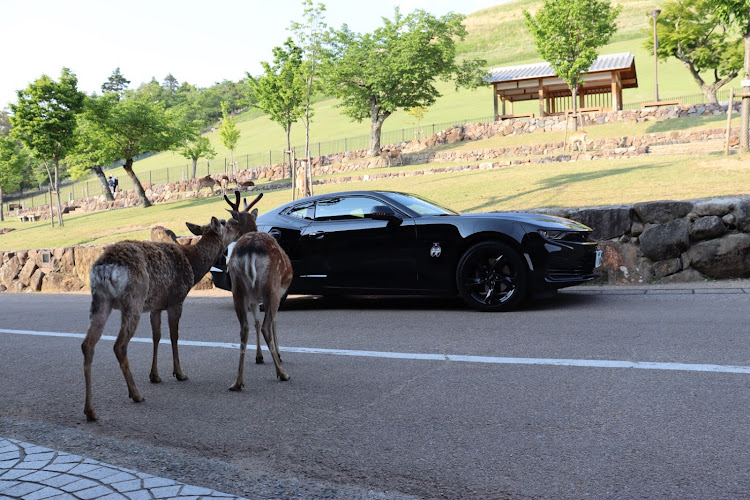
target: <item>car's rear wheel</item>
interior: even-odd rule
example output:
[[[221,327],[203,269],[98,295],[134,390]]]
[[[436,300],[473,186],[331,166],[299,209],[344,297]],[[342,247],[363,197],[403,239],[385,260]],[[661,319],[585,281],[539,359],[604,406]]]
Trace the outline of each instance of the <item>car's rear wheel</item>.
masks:
[[[491,241],[476,244],[469,248],[460,259],[457,266],[456,277],[458,290],[462,298],[470,307],[482,311],[507,311],[518,307],[524,300],[527,294],[528,286],[528,273],[523,259],[519,252],[508,245],[501,242]]]

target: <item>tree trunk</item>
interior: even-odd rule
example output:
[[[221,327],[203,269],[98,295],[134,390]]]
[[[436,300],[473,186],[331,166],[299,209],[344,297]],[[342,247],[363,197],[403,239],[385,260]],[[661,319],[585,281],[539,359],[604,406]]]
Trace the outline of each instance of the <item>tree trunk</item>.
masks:
[[[56,195],[56,200],[58,212],[58,221],[61,228],[64,225],[63,220],[63,216],[60,197],[59,188],[59,158],[54,158],[54,187]]]
[[[1,187],[0,189],[0,222],[2,222],[6,219],[4,219],[3,200],[3,191]]]
[[[198,159],[199,158],[196,157],[192,158],[192,179],[195,179],[197,174],[197,167]]]
[[[571,88],[572,97],[573,105],[573,111],[574,125],[573,130],[576,131],[578,130],[578,122],[576,118],[578,106],[577,105],[577,85],[572,85]]]
[[[372,156],[378,156],[380,152],[381,142],[381,134],[383,122],[392,113],[387,111],[384,112],[372,98],[370,104],[371,117],[370,140],[370,149],[369,154]]]
[[[101,167],[102,166],[93,166],[92,169],[95,173],[97,177],[100,181],[103,187],[102,191],[108,201],[114,201],[114,197],[106,177]]]
[[[286,124],[287,151],[291,151],[291,146],[290,137],[291,127],[292,123],[290,122]],[[289,170],[290,178],[292,178],[292,173],[293,165],[291,164],[291,160],[290,158],[289,166]],[[283,158],[283,163],[286,162],[287,155],[285,154]]]
[[[146,196],[145,191],[142,186],[133,169],[133,161],[132,157],[127,157],[125,163],[123,166],[124,169],[130,178],[133,184],[135,190],[144,208],[149,208],[152,204]]]
[[[750,152],[750,97],[743,97],[742,99],[741,118],[740,141],[740,152],[745,153]],[[750,80],[750,17],[748,17],[748,24],[745,29],[744,38],[745,51],[744,58],[744,80]],[[750,86],[742,86],[742,93],[746,96],[750,93]]]

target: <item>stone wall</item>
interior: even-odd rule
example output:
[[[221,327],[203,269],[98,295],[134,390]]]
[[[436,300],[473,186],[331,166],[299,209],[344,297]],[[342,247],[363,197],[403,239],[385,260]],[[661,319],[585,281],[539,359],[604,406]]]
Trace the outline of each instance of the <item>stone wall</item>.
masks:
[[[603,263],[599,271],[601,282],[613,284],[636,284],[685,282],[713,279],[750,278],[750,195],[686,201],[655,201],[623,206],[536,210],[535,212],[561,216],[578,221],[594,229],[594,236],[603,252]],[[25,292],[29,291],[60,292],[87,290],[90,267],[104,248],[100,246],[73,247],[0,253],[0,292]],[[213,286],[208,274],[196,287],[209,288]],[[182,244],[195,243],[195,238],[180,238]]]

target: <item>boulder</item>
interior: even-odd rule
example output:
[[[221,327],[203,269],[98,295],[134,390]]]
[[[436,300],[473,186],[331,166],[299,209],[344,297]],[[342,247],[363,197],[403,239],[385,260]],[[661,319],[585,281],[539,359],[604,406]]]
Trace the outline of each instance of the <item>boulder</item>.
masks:
[[[706,277],[699,272],[694,269],[687,269],[682,271],[672,274],[661,279],[656,283],[660,284],[689,283],[702,281],[706,281]]]
[[[49,293],[60,293],[78,291],[84,288],[84,283],[76,276],[65,275],[59,272],[51,272],[44,275],[42,279],[41,291]]]
[[[36,291],[40,291],[41,289],[43,277],[44,275],[41,269],[37,268],[31,276],[29,280],[28,286],[30,290]]]
[[[699,216],[717,216],[722,217],[731,212],[740,202],[740,198],[734,197],[723,197],[704,200],[699,200],[694,203],[693,213]]]
[[[17,256],[14,256],[7,261],[0,269],[0,281],[8,290],[11,286],[18,276],[22,269],[21,264]]]
[[[626,207],[603,207],[594,209],[582,209],[570,212],[567,217],[583,224],[593,229],[592,238],[595,240],[608,240],[618,238],[630,230],[630,224],[629,209]]]
[[[599,249],[602,250],[602,263],[598,271],[601,276],[606,279],[609,284],[630,284],[647,283],[653,278],[653,267],[650,261],[640,256],[636,246],[631,243],[608,242],[599,242]]]
[[[645,202],[633,204],[633,210],[642,223],[651,224],[662,224],[675,219],[679,219],[685,217],[693,208],[693,203],[686,201],[656,201],[652,202]]]
[[[75,268],[75,275],[86,287],[90,286],[90,271],[93,264],[103,251],[105,247],[89,246],[75,247],[75,261],[77,264]]]
[[[640,247],[644,255],[653,261],[658,261],[678,257],[689,247],[689,232],[690,224],[687,219],[678,219],[662,224],[647,226],[639,237]]]
[[[715,238],[721,236],[727,232],[727,228],[722,220],[719,216],[714,215],[697,218],[691,225],[690,232],[691,237],[698,240],[709,239]]]
[[[655,278],[663,278],[670,275],[674,274],[678,272],[682,269],[682,261],[680,257],[655,262],[653,266],[654,274]]]
[[[34,259],[28,259],[21,270],[18,276],[18,280],[26,286],[29,286],[30,280],[33,274],[38,268]]]
[[[691,267],[710,277],[719,279],[730,278],[750,278],[750,234],[738,233],[736,234],[728,234],[721,238],[700,242],[692,246],[687,252],[691,263]]]
[[[736,220],[736,225],[738,230],[745,232],[750,232],[750,198],[743,198],[738,204],[735,208],[734,213]]]

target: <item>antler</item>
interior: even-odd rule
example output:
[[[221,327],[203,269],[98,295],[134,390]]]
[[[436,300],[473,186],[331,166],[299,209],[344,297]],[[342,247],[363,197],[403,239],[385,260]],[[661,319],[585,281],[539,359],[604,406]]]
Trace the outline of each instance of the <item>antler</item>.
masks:
[[[236,202],[232,203],[226,194],[224,197],[225,201],[229,204],[233,211],[240,212],[239,208],[241,196],[240,191],[235,190],[235,196]],[[243,212],[248,212],[262,197],[264,193],[260,193],[255,199],[255,200],[248,204],[246,199],[243,200],[244,204]]]

